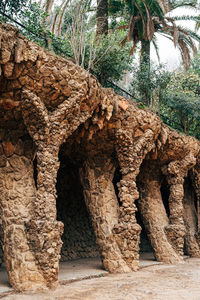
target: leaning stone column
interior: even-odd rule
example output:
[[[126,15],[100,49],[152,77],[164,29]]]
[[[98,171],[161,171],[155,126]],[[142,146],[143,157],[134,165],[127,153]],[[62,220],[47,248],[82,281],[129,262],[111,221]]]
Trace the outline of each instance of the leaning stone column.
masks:
[[[137,209],[134,202],[139,198],[139,195],[136,184],[136,178],[139,172],[141,164],[144,158],[149,151],[153,148],[154,144],[154,135],[153,130],[149,129],[142,133],[142,135],[134,141],[133,135],[131,131],[127,129],[119,129],[116,133],[116,150],[122,175],[122,179],[118,185],[119,189],[119,193],[120,201],[123,204],[120,208],[119,224],[115,226],[114,230],[116,237],[115,237],[117,241],[123,256],[127,264],[131,270],[137,270],[139,263],[139,248],[141,227],[137,223],[135,215]],[[123,239],[124,243],[120,243]]]
[[[187,175],[189,169],[195,165],[196,161],[193,155],[190,154],[180,161],[174,161],[170,163],[166,166],[162,168],[163,174],[167,177],[168,183],[170,186],[169,207],[170,213],[169,219],[170,223],[165,229],[169,240],[172,245],[179,255],[183,256],[184,239],[185,233],[185,229],[183,216],[184,210],[183,205],[184,189],[183,185],[184,183],[184,179]]]
[[[48,287],[52,287],[57,284],[58,280],[59,264],[61,246],[62,246],[61,236],[63,228],[63,224],[56,221],[56,181],[58,166],[59,166],[57,153],[52,152],[53,148],[49,148],[41,149],[37,154],[37,167],[38,171],[37,178],[37,186],[36,199],[34,204],[35,210],[35,218],[26,223],[27,235],[30,245],[30,246],[39,265]]]
[[[119,210],[118,200],[117,199],[112,181],[116,167],[114,163],[110,158],[102,157],[95,157],[84,162],[83,167],[80,171],[80,176],[82,184],[85,201],[91,217],[94,230],[98,244],[100,248],[103,262],[105,269],[113,273],[131,272],[131,269],[125,261],[123,253],[121,253],[120,245],[124,243],[124,247],[128,247],[127,240],[119,239],[117,241],[114,231],[114,227],[118,224]]]
[[[169,241],[165,230],[169,225],[169,220],[164,206],[160,189],[161,185],[162,176],[161,171],[159,165],[152,161],[145,161],[143,164],[138,177],[138,184],[139,188],[140,196],[138,203],[139,208],[144,225],[156,258],[159,261],[166,263],[174,263],[181,262],[182,260],[181,256],[174,250],[172,245]]]
[[[169,221],[170,221],[169,225],[165,227],[166,233],[168,237],[169,241],[170,241],[174,248],[180,256],[183,256],[184,239],[185,233],[185,229],[183,217],[183,205],[184,187],[183,189],[184,178],[178,177],[169,176],[167,179],[170,186],[169,207],[170,212]]]
[[[14,133],[10,140],[3,141],[0,145],[0,150],[1,154],[0,161],[0,189],[1,197],[0,201],[1,205],[1,213],[3,232],[3,244],[4,256],[10,284],[18,291],[41,288],[46,285],[45,280],[28,242],[26,234],[26,229],[25,224],[30,220],[33,215],[34,208],[33,205],[36,194],[35,187],[35,183],[33,177],[33,167],[31,159],[24,154],[25,145],[28,146],[31,153],[33,145],[30,140],[26,140],[24,145],[21,139],[15,143],[11,142],[17,138]]]
[[[22,106],[23,119],[26,126],[37,147],[36,157],[37,165],[37,180],[36,184],[37,188],[36,197],[34,203],[34,210],[35,214],[33,219],[26,223],[27,236],[31,250],[40,268],[48,287],[54,287],[58,282],[58,276],[61,245],[62,246],[61,236],[63,228],[63,224],[56,221],[56,183],[57,173],[59,166],[58,158],[59,144],[60,146],[59,132],[55,132],[59,135],[55,136],[53,130],[52,126],[57,124],[51,124],[49,120],[49,115],[44,105],[37,96],[25,90],[23,93],[24,100]]]

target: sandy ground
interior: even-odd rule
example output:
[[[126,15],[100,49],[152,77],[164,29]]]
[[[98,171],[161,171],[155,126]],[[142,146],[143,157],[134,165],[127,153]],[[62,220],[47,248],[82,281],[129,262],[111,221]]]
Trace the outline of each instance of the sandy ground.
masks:
[[[8,296],[1,294],[0,298],[12,300],[55,300],[53,299],[60,300],[109,300],[159,300],[200,300],[200,259],[191,258],[186,260],[184,264],[174,265],[155,264],[148,266],[143,266],[138,272],[125,274],[101,274],[96,278],[80,280],[74,282],[62,284],[55,291],[48,291],[38,294],[16,294],[12,290]]]

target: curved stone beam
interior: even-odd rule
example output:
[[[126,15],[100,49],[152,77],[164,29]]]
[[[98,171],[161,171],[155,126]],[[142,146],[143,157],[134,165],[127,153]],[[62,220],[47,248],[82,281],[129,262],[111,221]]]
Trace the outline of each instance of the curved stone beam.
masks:
[[[86,71],[69,60],[56,56],[30,41],[20,34],[18,29],[10,25],[0,23],[0,48],[1,52],[0,61],[0,67],[1,99],[8,99],[8,93],[14,102],[21,101],[23,88],[37,95],[44,104],[47,109],[52,111],[65,101],[65,109],[67,113],[67,118],[70,124],[70,113],[72,113],[74,124],[74,119],[80,124],[82,120],[79,120],[79,110],[82,115],[93,111],[100,101],[102,96],[102,91],[99,84],[93,76]],[[75,117],[75,110],[78,115]]]

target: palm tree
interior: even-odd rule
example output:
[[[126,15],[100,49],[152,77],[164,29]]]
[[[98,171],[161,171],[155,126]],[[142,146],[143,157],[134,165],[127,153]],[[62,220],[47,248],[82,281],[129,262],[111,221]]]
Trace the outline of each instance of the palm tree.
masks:
[[[200,42],[200,36],[195,32],[177,25],[175,21],[184,20],[193,20],[200,24],[200,17],[196,16],[188,16],[170,17],[165,14],[171,11],[178,7],[189,6],[195,7],[197,1],[186,1],[147,0],[126,0],[127,7],[131,15],[129,25],[125,26],[128,30],[128,34],[121,44],[123,44],[128,40],[133,42],[132,53],[136,48],[137,43],[141,43],[141,57],[140,62],[141,70],[142,72],[144,67],[146,73],[150,68],[150,44],[152,41],[155,45],[155,33],[159,33],[163,35],[174,42],[175,47],[178,47],[181,53],[184,66],[186,70],[189,68],[191,58],[190,51],[191,49],[195,55],[197,51],[194,40]],[[150,102],[149,91],[146,91],[144,98],[144,103],[149,106]]]

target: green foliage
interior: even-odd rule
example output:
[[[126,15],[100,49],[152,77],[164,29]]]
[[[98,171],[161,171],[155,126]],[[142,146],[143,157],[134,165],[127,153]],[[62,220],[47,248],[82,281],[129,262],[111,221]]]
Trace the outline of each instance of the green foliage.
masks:
[[[19,14],[22,25],[26,28],[20,28],[21,32],[29,39],[34,41],[38,43],[40,46],[45,47],[47,46],[47,40],[46,42],[47,37],[51,35],[51,33],[47,30],[46,21],[47,14],[40,8],[36,2],[32,3],[22,9]]]
[[[0,3],[0,11],[8,15],[10,15],[12,16],[17,14],[24,6],[28,5],[29,1],[30,0],[1,0]]]
[[[195,73],[196,75],[197,73],[200,78],[200,53],[199,51],[198,55],[195,56],[191,63],[191,66],[189,71]]]
[[[131,92],[138,103],[140,108],[144,108],[143,100],[146,90],[149,90],[151,101],[151,108],[158,113],[164,122],[173,128],[185,133],[192,135],[199,139],[200,139],[200,78],[198,71],[199,66],[196,62],[196,58],[193,64],[195,67],[186,73],[185,72],[181,72],[173,74],[165,70],[164,66],[156,66],[151,64],[151,68],[146,67],[140,68],[141,67],[134,68],[133,79],[131,87]]]
[[[73,3],[73,6],[68,8],[65,13],[65,19],[63,25],[62,32],[68,42],[71,55],[75,60],[76,62],[95,75],[104,87],[108,87],[111,85],[107,82],[111,80],[116,82],[122,78],[124,71],[129,70],[131,65],[132,59],[129,54],[130,50],[130,46],[128,43],[124,48],[119,44],[124,37],[124,31],[120,30],[114,33],[110,31],[107,36],[98,37],[98,40],[94,34],[96,22],[95,14],[90,12],[90,1],[80,2],[82,1],[77,1],[77,3]],[[110,1],[109,5],[114,6],[117,2],[119,5],[119,1]]]
[[[146,95],[146,90],[150,91],[149,92],[150,102],[151,107],[157,110],[159,105],[162,100],[163,94],[170,80],[171,76],[171,74],[165,69],[164,65],[160,65],[158,66],[152,63],[151,62],[151,67],[150,67],[146,64],[145,63],[141,69],[141,66],[137,67],[134,68],[133,79],[132,83],[131,84],[131,92],[140,102],[144,103],[144,98]]]
[[[131,70],[131,63],[133,59],[129,54],[130,50],[130,45],[126,45],[126,47],[122,47],[120,44],[120,40],[122,39],[123,33],[118,32],[118,34],[110,34],[102,39],[97,41],[96,46],[95,52],[96,52],[94,61],[92,65],[92,71],[104,87],[108,87],[111,85],[107,82],[111,80],[117,82],[121,79],[125,71]],[[89,43],[86,50],[89,51]]]
[[[167,87],[163,100],[161,111],[164,121],[174,128],[179,130],[187,134],[190,134],[200,138],[200,95],[199,91],[200,81],[200,77],[196,74],[192,74],[189,72],[187,73],[178,73],[173,75],[170,82]]]
[[[190,6],[196,8],[198,1],[178,1],[138,0],[133,1],[131,0],[125,0],[121,1],[117,0],[110,0],[110,10],[113,15],[121,18],[113,18],[111,24],[113,28],[122,28],[129,31],[121,43],[124,44],[128,41],[133,41],[133,46],[131,52],[132,53],[137,49],[136,45],[140,44],[141,49],[140,58],[140,68],[135,77],[137,87],[136,89],[139,93],[140,100],[147,106],[154,106],[155,102],[154,97],[155,92],[157,89],[160,99],[162,96],[162,91],[164,88],[161,82],[156,82],[157,80],[152,80],[153,67],[150,71],[150,42],[152,42],[155,48],[157,54],[159,54],[159,50],[156,41],[155,33],[161,34],[167,37],[173,41],[175,46],[180,50],[185,70],[189,69],[191,58],[191,49],[195,54],[196,50],[196,46],[194,40],[200,43],[200,36],[194,31],[177,25],[176,22],[181,20],[188,21],[192,20],[199,24],[200,20],[199,16],[190,16],[186,15],[180,16],[169,16],[164,14],[178,7]],[[155,81],[158,88],[155,88],[154,81]],[[111,8],[113,4],[114,9]],[[129,21],[127,19],[129,15]],[[162,82],[162,75],[161,77],[160,76]],[[119,23],[117,27],[117,22]]]
[[[66,56],[72,56],[72,52],[70,48],[70,44],[68,40],[64,37],[58,37],[51,33],[48,29],[46,22],[47,15],[44,10],[40,8],[36,2],[34,2],[25,7],[20,13],[21,18],[21,22],[24,26],[26,28],[20,28],[21,32],[29,39],[39,44],[41,47],[48,48],[48,41],[51,41],[51,50],[53,50],[57,55]]]

